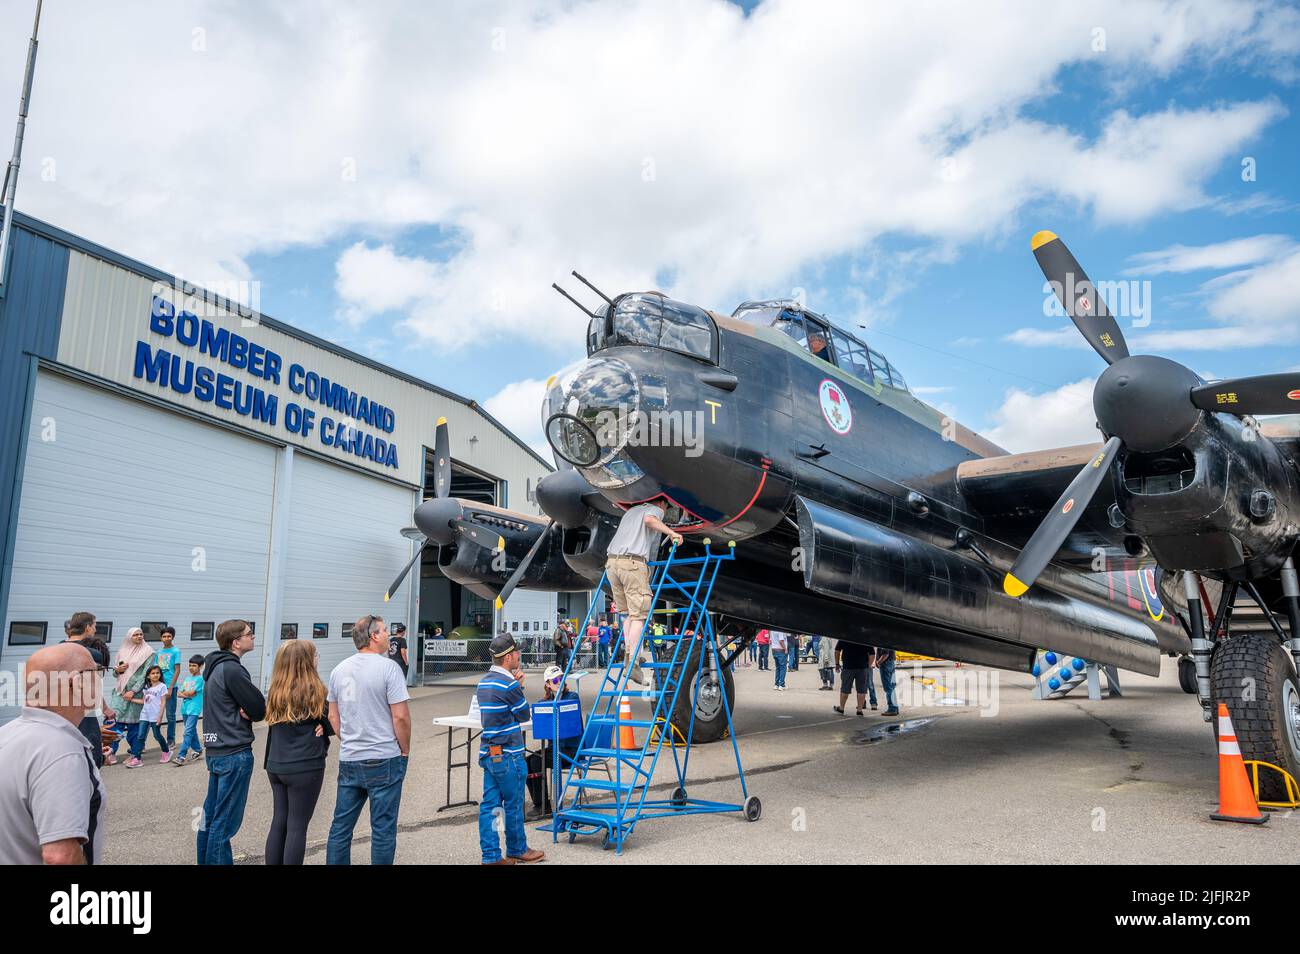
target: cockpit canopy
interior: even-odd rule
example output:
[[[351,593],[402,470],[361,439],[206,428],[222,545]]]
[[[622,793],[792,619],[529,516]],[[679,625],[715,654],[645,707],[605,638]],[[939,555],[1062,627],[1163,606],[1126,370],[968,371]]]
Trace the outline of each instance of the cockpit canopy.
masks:
[[[589,324],[587,339],[587,351],[589,356],[602,349],[622,345],[638,345],[665,349],[712,363],[717,363],[717,332],[713,321],[704,310],[696,306],[671,299],[658,292],[624,294],[615,299],[611,306],[603,306]]]
[[[745,301],[733,313],[732,317],[762,327],[774,327],[794,340],[807,351],[871,385],[882,384],[908,391],[907,384],[900,373],[878,352],[871,349],[856,337],[832,325],[822,317],[789,300]]]

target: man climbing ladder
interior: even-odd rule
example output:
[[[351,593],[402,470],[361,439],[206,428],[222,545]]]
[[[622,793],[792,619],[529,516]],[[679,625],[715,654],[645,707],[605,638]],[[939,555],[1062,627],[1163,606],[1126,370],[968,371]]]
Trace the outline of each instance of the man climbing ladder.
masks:
[[[650,612],[653,598],[650,586],[649,562],[651,554],[657,552],[661,534],[667,534],[675,545],[681,545],[684,538],[665,523],[663,505],[657,502],[648,502],[631,507],[624,514],[607,550],[606,576],[616,604],[626,612],[627,617],[624,629],[625,663],[631,665],[629,679],[640,685],[646,684],[637,650],[641,634]]]

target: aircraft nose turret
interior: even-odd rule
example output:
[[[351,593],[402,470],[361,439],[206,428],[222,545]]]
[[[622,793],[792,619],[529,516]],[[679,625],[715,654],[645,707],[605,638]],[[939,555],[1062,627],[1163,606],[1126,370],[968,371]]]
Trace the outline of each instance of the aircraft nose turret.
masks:
[[[568,382],[555,381],[547,398],[545,431],[549,443],[558,456],[580,468],[598,467],[610,462],[629,442],[641,404],[640,382],[637,375],[625,361],[611,357],[596,357],[582,364]]]

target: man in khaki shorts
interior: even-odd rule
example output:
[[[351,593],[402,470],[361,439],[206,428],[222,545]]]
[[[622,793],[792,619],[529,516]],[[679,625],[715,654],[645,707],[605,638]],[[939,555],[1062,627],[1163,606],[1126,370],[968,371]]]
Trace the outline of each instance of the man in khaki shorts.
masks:
[[[652,598],[648,561],[658,547],[660,534],[666,534],[679,546],[685,538],[662,521],[665,511],[661,503],[649,502],[630,507],[624,514],[607,551],[606,575],[616,604],[627,613],[627,621],[624,628],[625,664],[631,664],[630,681],[645,685],[640,658],[634,658],[639,639],[651,609]]]

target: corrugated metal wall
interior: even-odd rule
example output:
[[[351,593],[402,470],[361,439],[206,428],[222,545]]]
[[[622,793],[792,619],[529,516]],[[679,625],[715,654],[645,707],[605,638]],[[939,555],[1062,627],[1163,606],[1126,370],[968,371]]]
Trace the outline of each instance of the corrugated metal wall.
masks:
[[[57,352],[69,256],[67,247],[15,225],[12,235],[10,268],[0,303],[0,409],[0,486],[0,619],[4,618],[9,595],[17,514],[22,484],[22,464],[37,358],[53,358]],[[7,640],[7,630],[0,634],[0,642]],[[0,658],[5,654],[0,644]]]

